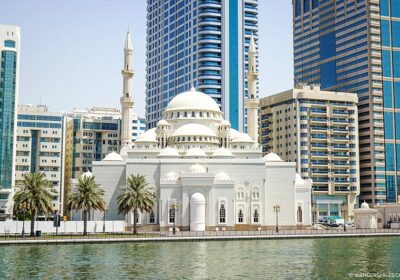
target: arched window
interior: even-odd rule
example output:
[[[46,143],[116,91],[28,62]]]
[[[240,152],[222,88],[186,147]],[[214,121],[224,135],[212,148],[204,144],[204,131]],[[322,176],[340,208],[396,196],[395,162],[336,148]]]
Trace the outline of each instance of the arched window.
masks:
[[[226,210],[224,204],[221,204],[220,206],[219,215],[219,219],[220,223],[226,223]]]
[[[187,112],[185,110],[184,115],[184,117],[187,117]]]
[[[254,223],[258,223],[259,221],[259,214],[257,209],[255,209],[254,212],[253,217],[253,221]]]
[[[149,219],[149,223],[153,224],[154,222],[155,224],[155,215],[153,209],[150,213]]]
[[[237,198],[240,199],[244,199],[244,189],[241,187],[240,187],[237,192]]]
[[[195,112],[193,111],[191,115],[192,115],[193,118],[195,118]]]
[[[254,189],[253,187],[252,195],[253,199],[259,199],[260,197],[260,195],[259,188],[255,187]]]
[[[169,223],[175,223],[175,210],[172,206],[169,210]]]
[[[298,206],[297,213],[297,222],[299,223],[303,223],[303,218],[302,220],[303,216],[302,211],[302,207],[300,206]]]
[[[243,223],[243,213],[242,209],[240,209],[238,215],[238,223]]]

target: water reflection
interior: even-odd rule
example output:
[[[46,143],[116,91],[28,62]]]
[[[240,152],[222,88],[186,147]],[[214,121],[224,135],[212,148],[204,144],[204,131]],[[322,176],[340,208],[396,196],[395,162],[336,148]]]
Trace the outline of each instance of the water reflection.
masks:
[[[400,262],[400,238],[346,238],[342,239],[273,240],[171,243],[150,243],[136,244],[132,243],[26,246],[14,246],[0,247],[0,279],[190,279],[334,279],[346,279],[350,273],[373,272],[400,272],[398,266]]]

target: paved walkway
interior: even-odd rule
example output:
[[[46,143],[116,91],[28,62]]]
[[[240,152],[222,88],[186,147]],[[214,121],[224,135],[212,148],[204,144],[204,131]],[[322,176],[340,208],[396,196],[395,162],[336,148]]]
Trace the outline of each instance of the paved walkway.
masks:
[[[94,238],[90,236],[77,238],[29,239],[16,239],[0,240],[0,245],[18,245],[41,244],[69,244],[92,243],[103,243],[126,242],[187,242],[210,241],[248,240],[289,239],[304,239],[327,238],[372,237],[379,237],[400,236],[400,232],[387,232],[383,233],[335,233],[329,234],[325,233],[321,234],[316,233],[312,234],[284,234],[262,235],[219,236],[189,236],[185,237],[179,236],[153,237],[106,237],[108,238],[98,237]]]

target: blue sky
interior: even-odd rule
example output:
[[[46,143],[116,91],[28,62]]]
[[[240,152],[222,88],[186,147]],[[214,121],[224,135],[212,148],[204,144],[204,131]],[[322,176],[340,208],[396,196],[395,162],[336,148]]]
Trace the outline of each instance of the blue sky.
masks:
[[[142,115],[144,114],[145,95],[145,62],[146,0],[0,0],[0,23],[21,26],[20,104],[48,104],[51,111],[69,111],[76,107],[81,109],[99,106],[108,106],[119,107],[119,98],[122,88],[122,77],[120,73],[123,62],[123,47],[127,28],[131,29],[134,51],[134,87],[135,111]],[[291,1],[259,0],[259,31],[260,97],[291,89],[293,83],[292,56],[292,24]]]

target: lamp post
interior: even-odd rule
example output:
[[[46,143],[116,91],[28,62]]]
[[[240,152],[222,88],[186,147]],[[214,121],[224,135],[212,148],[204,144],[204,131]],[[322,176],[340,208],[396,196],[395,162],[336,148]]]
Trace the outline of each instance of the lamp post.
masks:
[[[280,207],[279,205],[275,205],[274,204],[273,209],[276,215],[276,233],[280,232],[279,231],[278,224],[278,215],[280,211]]]
[[[108,210],[108,207],[106,207],[104,211],[103,220],[103,233],[105,233],[106,221],[106,214]]]
[[[22,210],[23,214],[23,222],[22,233],[22,237],[26,236],[25,235],[25,220],[26,216],[25,218],[26,212],[25,208]]]
[[[174,215],[174,220],[173,233],[175,236],[176,232],[176,223],[177,213],[179,209],[179,205],[175,203],[171,204],[171,209],[173,209]]]

